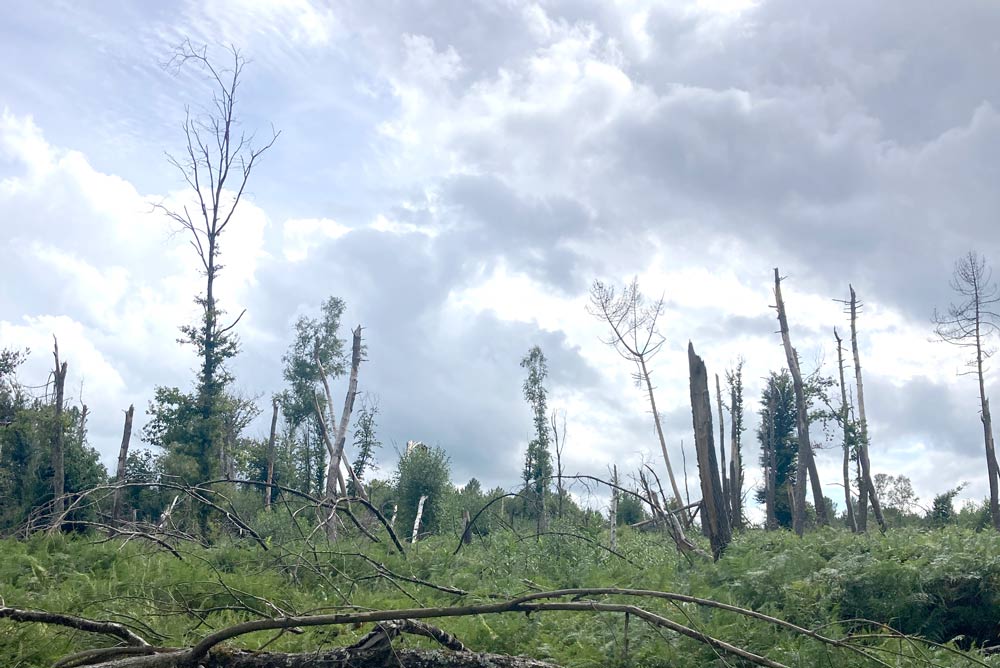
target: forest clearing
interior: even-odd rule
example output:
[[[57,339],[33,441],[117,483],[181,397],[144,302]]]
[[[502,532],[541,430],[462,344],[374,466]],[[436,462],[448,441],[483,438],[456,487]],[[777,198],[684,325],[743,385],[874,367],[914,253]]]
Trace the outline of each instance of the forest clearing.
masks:
[[[13,64],[0,78],[0,297],[0,668],[183,668],[1000,667],[1000,474],[991,415],[1000,315],[995,154],[1000,142],[1000,92],[990,77],[1000,9],[962,1],[945,18],[908,3],[854,3],[850,12],[775,0],[626,3],[543,0],[410,3],[222,0],[149,6],[19,5],[0,26],[0,49]]]

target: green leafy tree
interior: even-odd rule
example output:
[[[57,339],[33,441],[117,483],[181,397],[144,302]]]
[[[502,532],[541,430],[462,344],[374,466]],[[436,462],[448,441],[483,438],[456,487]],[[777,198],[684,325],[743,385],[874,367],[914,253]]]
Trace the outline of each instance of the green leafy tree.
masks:
[[[527,370],[528,374],[523,385],[524,396],[532,411],[535,435],[527,446],[523,476],[527,504],[526,513],[537,518],[539,531],[545,527],[546,500],[552,469],[550,446],[551,435],[548,422],[547,393],[545,382],[548,373],[546,359],[539,346],[533,346],[521,361],[521,367]]]
[[[963,483],[958,486],[935,496],[931,508],[926,517],[927,523],[933,527],[941,527],[951,523],[956,519],[956,514],[953,501],[964,488],[967,484]]]
[[[394,481],[397,493],[398,513],[398,530],[407,534],[412,528],[421,496],[427,496],[424,506],[421,522],[421,532],[436,532],[441,525],[443,510],[448,506],[448,497],[454,493],[450,479],[450,460],[444,450],[439,447],[428,448],[423,445],[412,448],[401,456],[394,477]]]
[[[284,418],[291,434],[299,434],[296,449],[298,478],[296,487],[307,492],[322,491],[327,454],[316,412],[317,402],[324,415],[330,411],[323,385],[324,376],[335,378],[345,373],[346,361],[343,340],[337,336],[345,306],[340,298],[330,297],[321,304],[319,318],[300,316],[294,326],[294,338],[282,360],[284,364],[283,375],[288,387],[280,396]]]
[[[786,369],[779,372],[770,372],[761,395],[760,424],[757,435],[762,450],[760,462],[763,469],[768,469],[768,445],[773,446],[776,464],[774,473],[775,483],[774,516],[779,526],[788,528],[792,526],[791,491],[796,477],[797,447],[796,427],[797,413],[791,376]],[[766,502],[766,490],[760,487],[756,493],[757,501],[762,504]]]
[[[381,447],[382,443],[378,440],[376,431],[377,427],[376,419],[379,409],[377,402],[366,397],[359,410],[354,433],[354,445],[358,453],[352,467],[354,474],[358,479],[363,481],[366,472],[374,465],[375,455],[375,450]],[[348,494],[352,496],[356,494],[355,486],[353,478],[348,483]]]

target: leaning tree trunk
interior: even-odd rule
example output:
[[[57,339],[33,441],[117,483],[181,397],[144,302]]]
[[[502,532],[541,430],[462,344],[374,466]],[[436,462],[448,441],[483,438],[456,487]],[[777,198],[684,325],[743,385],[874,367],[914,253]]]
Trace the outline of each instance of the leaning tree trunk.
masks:
[[[53,493],[54,497],[52,510],[54,521],[58,523],[62,518],[65,507],[64,491],[65,481],[63,409],[65,380],[68,366],[66,362],[60,362],[57,341],[54,336],[54,348],[53,352],[55,364],[53,373],[55,396],[53,433],[51,451],[51,463],[53,471]]]
[[[775,267],[774,272],[776,305],[781,335],[792,380],[796,400],[798,449],[793,516],[793,527],[797,535],[801,536],[804,532],[805,518],[806,478],[810,477],[817,521],[822,527],[829,523],[823,495],[813,454],[809,431],[808,409],[797,353],[791,344],[788,323],[781,293],[779,269]]]
[[[859,511],[858,523],[859,531],[867,531],[867,501],[870,500],[873,511],[883,534],[887,528],[872,478],[868,450],[869,444],[865,409],[863,385],[856,326],[857,300],[853,286],[849,286],[850,290],[850,309],[852,344],[855,367],[858,409],[858,415],[860,423],[860,431],[859,460],[861,465],[864,491],[859,496]]]
[[[835,327],[834,334],[837,344],[839,379],[842,400],[840,413],[840,417],[843,433],[843,482],[844,486],[847,520],[849,528],[854,532],[858,533],[858,526],[856,522],[851,496],[850,469],[849,412],[844,372],[842,341]]]
[[[271,507],[273,495],[272,488],[274,481],[275,455],[276,430],[279,411],[279,402],[277,397],[274,397],[272,403],[272,416],[267,451],[267,472],[265,494],[265,509],[269,511]]]
[[[718,560],[731,539],[731,530],[728,514],[726,510],[714,444],[711,409],[706,368],[703,361],[694,351],[693,344],[689,342],[688,353],[690,377],[690,389],[693,423],[702,494],[702,524],[707,527],[714,560]]]
[[[678,509],[683,506],[682,498],[680,492],[671,464],[666,445],[660,417],[657,409],[649,372],[646,366],[644,359],[640,358],[639,363],[639,368],[642,379],[645,383],[654,419],[654,423],[656,430],[671,486]],[[689,523],[686,514],[682,516],[685,524]]]
[[[359,324],[353,331],[351,368],[348,387],[344,407],[334,443],[334,452],[332,456],[333,461],[338,462],[338,470],[340,461],[346,461],[344,453],[347,432],[357,394],[359,366],[362,360],[362,328]],[[359,497],[366,498],[365,491],[361,481],[353,474],[353,470],[349,465],[348,468],[353,480]]]
[[[419,499],[413,527],[412,529],[411,544],[415,544],[417,542],[419,534],[419,529],[421,524],[425,503],[428,498],[428,495],[422,495]]]
[[[116,526],[120,515],[121,505],[121,496],[122,490],[120,486],[125,482],[127,457],[130,442],[134,412],[134,405],[130,405],[125,415],[123,435],[117,463],[116,482],[119,486],[114,490],[111,518],[111,523],[112,527]]]

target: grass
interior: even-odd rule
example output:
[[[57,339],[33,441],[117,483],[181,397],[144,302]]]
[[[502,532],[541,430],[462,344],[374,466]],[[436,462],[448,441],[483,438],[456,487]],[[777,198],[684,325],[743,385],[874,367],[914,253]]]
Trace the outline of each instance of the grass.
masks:
[[[881,631],[876,621],[948,647],[881,639],[870,644],[891,665],[999,665],[999,661],[978,648],[1000,642],[1000,535],[949,528],[935,531],[899,530],[885,536],[857,536],[829,528],[799,539],[785,532],[749,531],[739,536],[718,564],[685,561],[662,535],[620,531],[619,551],[627,561],[569,535],[522,539],[505,532],[488,536],[454,554],[456,536],[435,536],[411,548],[404,558],[385,545],[348,540],[312,549],[301,541],[269,539],[269,551],[249,542],[227,539],[210,548],[182,545],[183,562],[152,546],[81,536],[36,536],[24,541],[0,540],[0,594],[10,606],[65,612],[125,623],[158,645],[188,645],[218,628],[257,616],[460,604],[547,589],[575,587],[628,587],[684,593],[755,609],[837,637]],[[631,621],[628,659],[623,656],[623,618],[612,614],[554,612],[443,619],[438,623],[476,650],[530,655],[568,666],[717,666],[739,664],[696,642]],[[790,666],[875,666],[876,662],[729,612],[659,601],[628,601]],[[49,626],[0,622],[0,664],[13,667],[46,666],[67,653],[108,644],[108,639]],[[348,644],[368,628],[311,628],[300,634],[258,633],[237,640],[243,647],[298,651]],[[398,575],[465,590],[470,594],[458,596],[382,574],[361,553]],[[593,528],[586,536],[600,542],[608,538]]]

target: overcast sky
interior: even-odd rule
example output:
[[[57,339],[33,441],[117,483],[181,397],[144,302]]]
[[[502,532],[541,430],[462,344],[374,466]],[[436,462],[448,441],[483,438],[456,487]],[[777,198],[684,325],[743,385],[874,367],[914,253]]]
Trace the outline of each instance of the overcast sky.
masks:
[[[110,465],[119,442],[123,409],[145,409],[156,385],[193,387],[195,353],[176,344],[179,326],[193,320],[200,279],[193,251],[151,204],[187,197],[164,153],[182,151],[184,109],[211,101],[195,70],[167,71],[162,66],[180,40],[239,47],[250,60],[238,101],[245,129],[282,134],[252,176],[248,195],[222,242],[221,307],[247,313],[238,328],[244,350],[232,365],[239,389],[266,397],[282,389],[280,357],[290,342],[292,322],[334,294],[348,303],[344,325],[364,324],[369,358],[360,371],[360,389],[379,396],[383,465],[392,467],[395,445],[415,438],[447,449],[456,482],[515,485],[531,427],[518,360],[536,343],[549,357],[551,405],[568,411],[568,471],[603,475],[611,463],[632,471],[645,459],[663,468],[644,394],[630,381],[631,368],[599,341],[604,328],[584,310],[594,278],[621,283],[637,275],[646,293],[666,296],[665,345],[653,368],[672,458],[680,469],[680,442],[692,443],[685,349],[690,338],[714,374],[746,358],[748,484],[760,483],[754,432],[761,377],[785,364],[772,308],[772,267],[781,267],[792,335],[805,369],[836,373],[833,328],[848,326],[838,303],[852,282],[864,302],[860,338],[874,471],[909,475],[923,500],[966,480],[971,498],[987,495],[976,382],[956,375],[963,361],[956,350],[932,341],[931,312],[952,300],[948,282],[954,259],[971,248],[1000,263],[1000,77],[1000,6],[991,0],[946,3],[848,0],[836,3],[705,1],[511,0],[393,1],[227,0],[152,3],[52,1],[8,4],[0,26],[0,346],[32,349],[21,380],[41,384],[51,363],[51,336],[58,335],[74,398],[91,407],[90,442]],[[818,453],[827,495],[838,500],[839,454],[834,446]]]

